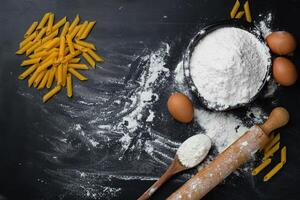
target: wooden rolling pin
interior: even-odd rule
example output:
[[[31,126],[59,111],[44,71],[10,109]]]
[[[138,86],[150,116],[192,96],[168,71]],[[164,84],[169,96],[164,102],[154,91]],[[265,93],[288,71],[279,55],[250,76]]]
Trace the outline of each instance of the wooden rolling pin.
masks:
[[[209,164],[201,170],[187,182],[169,197],[168,196],[167,200],[198,200],[205,196],[206,194],[221,182],[241,165],[243,164],[251,158],[251,156],[255,154],[257,150],[262,149],[269,140],[268,135],[274,130],[283,126],[287,124],[289,120],[289,114],[287,110],[281,107],[276,107],[271,113],[268,119],[264,124],[259,126],[257,125],[254,126],[230,146],[220,154]]]

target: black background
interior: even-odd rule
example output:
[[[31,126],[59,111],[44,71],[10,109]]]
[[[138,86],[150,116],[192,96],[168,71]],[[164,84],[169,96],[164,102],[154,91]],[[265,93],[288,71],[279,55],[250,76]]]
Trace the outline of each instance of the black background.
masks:
[[[38,142],[38,138],[43,136],[32,133],[31,125],[36,122],[40,122],[40,126],[46,126],[39,110],[41,102],[31,102],[16,92],[23,83],[17,80],[17,76],[21,71],[19,65],[22,58],[16,56],[14,52],[18,46],[18,42],[28,25],[48,11],[52,11],[59,16],[73,16],[78,13],[88,19],[97,19],[97,25],[94,32],[96,40],[96,45],[100,47],[103,56],[107,59],[103,67],[110,67],[110,52],[106,52],[106,46],[113,44],[129,54],[138,54],[142,52],[140,47],[127,49],[121,44],[138,41],[144,41],[144,45],[151,49],[155,49],[162,40],[172,44],[172,55],[170,62],[176,64],[182,52],[195,32],[204,25],[229,18],[229,12],[235,1],[207,0],[122,0],[88,0],[84,1],[76,0],[53,0],[49,1],[29,0],[8,0],[1,1],[0,12],[0,23],[1,27],[0,36],[0,194],[9,199],[81,199],[80,197],[68,195],[59,198],[60,188],[54,183],[45,185],[39,183],[39,177],[48,178],[43,169],[47,162],[41,165],[42,160],[38,158],[37,152],[47,149],[47,144]],[[283,170],[268,183],[264,183],[259,179],[254,178],[252,182],[246,181],[242,178],[231,176],[226,180],[226,184],[219,185],[203,199],[214,199],[247,200],[253,199],[274,200],[284,199],[289,200],[299,199],[300,174],[299,169],[300,162],[299,145],[300,137],[298,131],[300,127],[299,106],[300,95],[298,82],[295,86],[287,88],[280,88],[276,94],[279,100],[279,104],[284,106],[290,111],[291,121],[289,125],[282,129],[282,142],[288,147],[288,161]],[[274,17],[273,29],[288,30],[294,34],[300,42],[300,27],[298,21],[300,17],[300,2],[295,0],[284,1],[274,0],[254,1],[250,1],[253,18],[259,20],[258,14],[272,12]],[[153,181],[139,181],[116,181],[115,184],[123,188],[122,193],[114,199],[135,199],[151,185]],[[180,186],[183,182],[171,181],[154,195],[153,199],[163,199]],[[300,66],[299,47],[293,58],[294,62]]]

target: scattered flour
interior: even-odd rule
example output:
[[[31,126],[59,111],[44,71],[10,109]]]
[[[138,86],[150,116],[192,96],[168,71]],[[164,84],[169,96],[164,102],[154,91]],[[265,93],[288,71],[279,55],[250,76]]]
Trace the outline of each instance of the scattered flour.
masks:
[[[271,27],[273,19],[273,16],[271,12],[266,15],[264,15],[260,14],[259,17],[262,17],[262,20],[257,23],[256,22],[256,27],[258,27],[258,28],[262,34],[263,37],[265,38],[272,32]]]

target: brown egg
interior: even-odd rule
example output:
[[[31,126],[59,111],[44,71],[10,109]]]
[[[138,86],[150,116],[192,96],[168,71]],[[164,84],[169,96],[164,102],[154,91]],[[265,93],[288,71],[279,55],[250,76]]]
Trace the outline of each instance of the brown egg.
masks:
[[[284,55],[288,54],[292,52],[296,49],[296,41],[293,35],[290,33],[283,31],[277,31],[279,32],[274,32],[267,36],[266,40],[268,45],[273,53],[280,55]]]
[[[191,101],[186,95],[179,93],[173,93],[169,98],[167,104],[168,109],[171,115],[177,120],[183,123],[187,123],[191,121],[192,121],[194,113],[193,106]]]
[[[273,76],[277,83],[278,83],[284,86],[289,86],[293,85],[296,81],[298,77],[298,75],[297,70],[295,66],[289,59],[282,57],[278,57],[274,59],[273,64]]]

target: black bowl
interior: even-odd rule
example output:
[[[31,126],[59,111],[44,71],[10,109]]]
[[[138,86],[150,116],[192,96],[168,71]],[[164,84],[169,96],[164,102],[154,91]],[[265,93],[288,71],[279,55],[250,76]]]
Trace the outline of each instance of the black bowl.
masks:
[[[227,27],[232,27],[239,28],[245,30],[249,32],[258,38],[262,43],[266,44],[265,41],[260,32],[255,26],[249,23],[244,23],[238,20],[228,20],[226,21],[221,21],[207,26],[200,30],[191,41],[188,46],[186,51],[183,56],[183,63],[184,75],[187,82],[190,88],[193,92],[199,99],[202,105],[206,107],[207,109],[215,111],[224,111],[233,109],[238,108],[250,103],[255,100],[268,80],[269,75],[270,77],[271,61],[271,52],[270,54],[269,63],[266,75],[262,82],[262,83],[256,95],[250,99],[247,103],[237,104],[236,105],[225,108],[220,106],[209,106],[208,102],[204,99],[198,91],[197,88],[194,83],[190,73],[190,61],[192,53],[195,47],[199,42],[202,39],[207,35],[212,32],[220,28]]]

